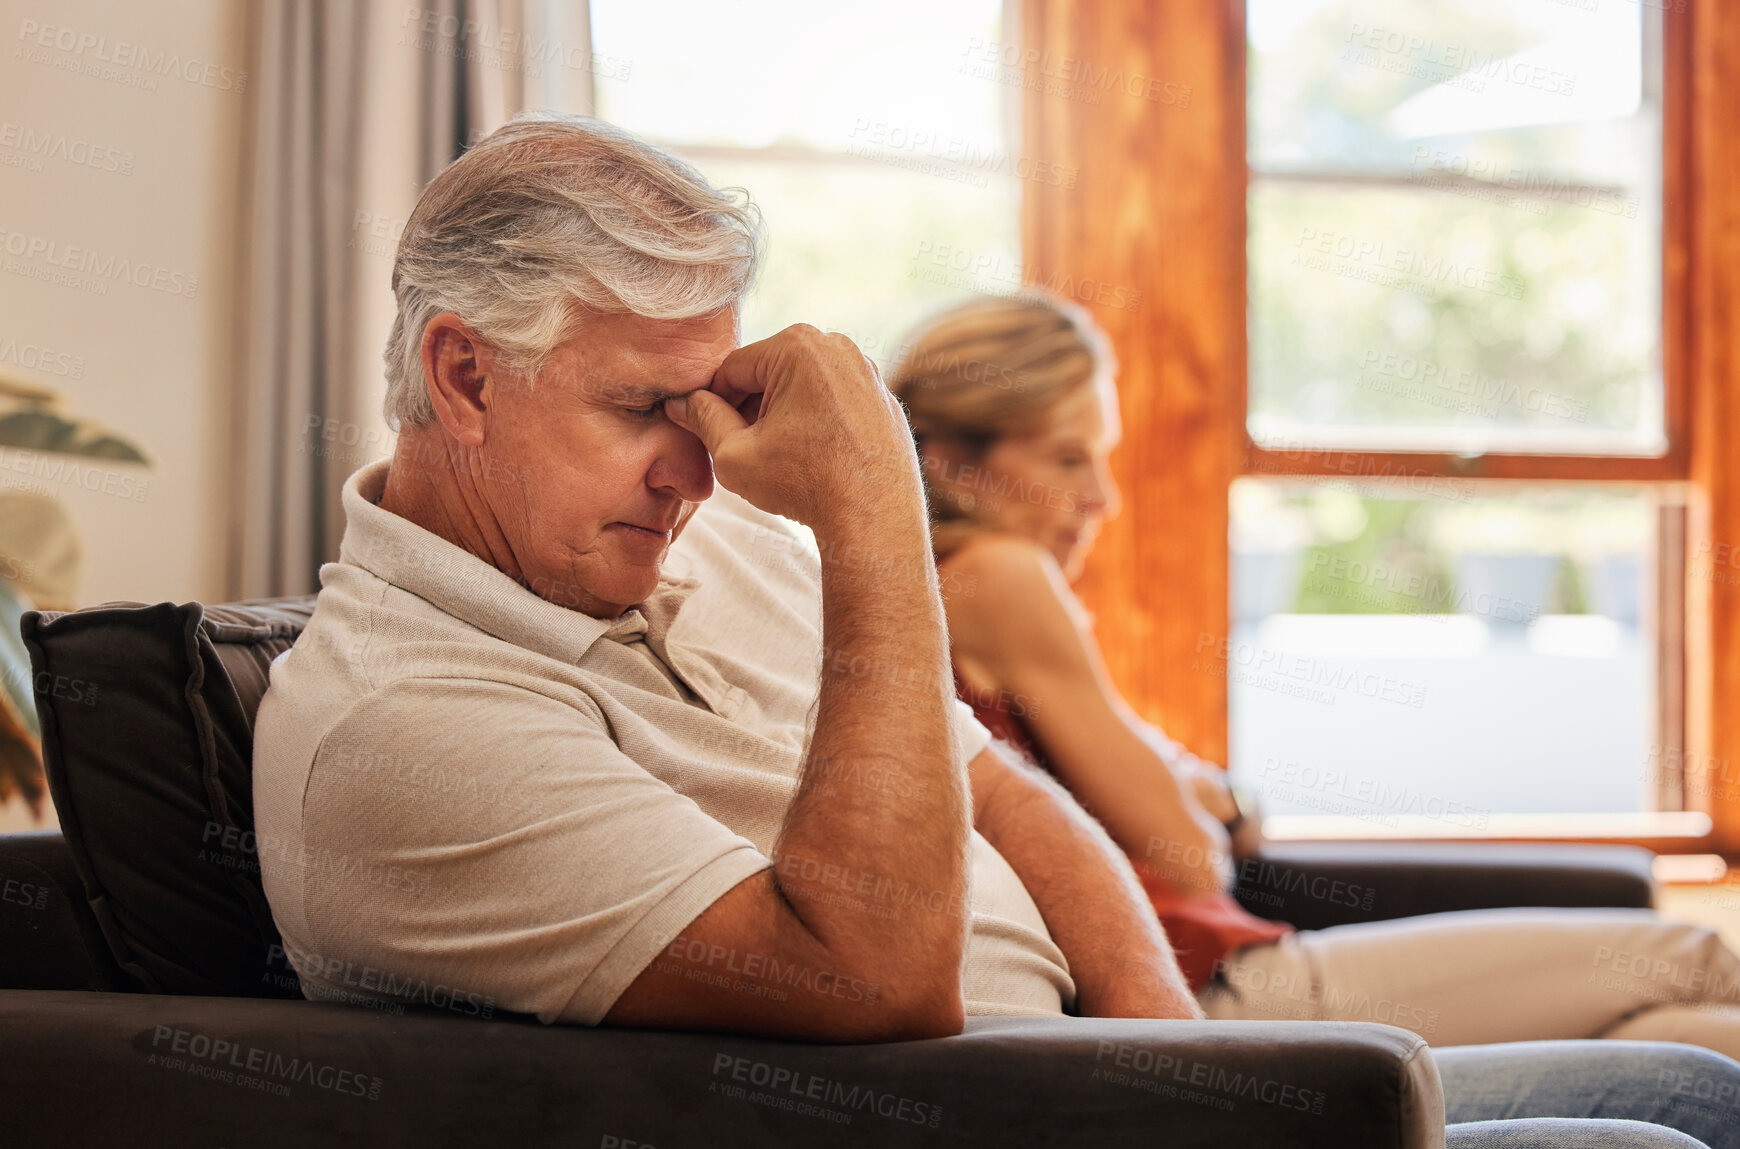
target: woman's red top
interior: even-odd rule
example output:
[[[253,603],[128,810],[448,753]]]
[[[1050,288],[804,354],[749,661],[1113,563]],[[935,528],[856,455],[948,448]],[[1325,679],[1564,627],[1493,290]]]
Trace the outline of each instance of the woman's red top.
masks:
[[[1199,991],[1211,980],[1220,962],[1236,950],[1250,945],[1270,943],[1294,931],[1292,926],[1262,919],[1248,913],[1229,895],[1219,892],[1188,897],[1163,879],[1142,861],[1130,859],[1173,948],[1181,970],[1193,992]],[[955,669],[956,694],[972,708],[976,718],[994,735],[1020,749],[1056,778],[1057,772],[1024,720],[999,700],[1009,696],[975,691]]]

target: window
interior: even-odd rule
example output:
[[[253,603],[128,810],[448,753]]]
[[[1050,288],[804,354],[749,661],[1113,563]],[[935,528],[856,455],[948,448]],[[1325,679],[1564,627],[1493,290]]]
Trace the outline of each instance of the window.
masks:
[[[1657,807],[1662,775],[1653,684],[1656,663],[1648,595],[1658,510],[1652,491],[1636,487],[1551,485],[1494,495],[1467,481],[1441,480],[1416,486],[1336,480],[1305,483],[1243,478],[1232,487],[1234,637],[1229,649],[1231,744],[1236,775],[1259,794],[1268,813],[1357,819],[1356,831],[1437,833],[1490,828],[1499,814],[1636,812]]]
[[[1675,661],[1682,616],[1662,607],[1661,588],[1682,577],[1670,539],[1682,521],[1673,490],[1642,480],[1673,478],[1682,466],[1674,397],[1663,383],[1663,36],[1659,6],[1540,0],[1247,0],[1248,382],[1245,421],[1251,461],[1230,495],[1233,628],[1227,651],[1232,768],[1276,813],[1335,818],[1351,833],[1487,831],[1506,814],[1634,812],[1675,807],[1680,795],[1670,770],[1682,735]]]
[[[974,65],[1006,40],[999,0],[903,0],[874,7],[753,0],[727,6],[690,0],[652,5],[627,0],[594,0],[590,8],[593,57],[622,64],[596,71],[596,114],[674,150],[718,184],[747,188],[767,219],[768,255],[758,288],[745,305],[743,337],[753,341],[799,320],[847,334],[884,366],[899,353],[899,341],[917,319],[966,295],[1018,289],[1019,183],[1025,172],[1016,148],[1014,90],[997,70]]]
[[[1660,355],[1661,179],[1660,12],[1637,2],[1589,5],[1561,0],[1252,0],[1249,6],[1250,434],[1262,445],[1494,452],[1662,455],[1666,445]]]

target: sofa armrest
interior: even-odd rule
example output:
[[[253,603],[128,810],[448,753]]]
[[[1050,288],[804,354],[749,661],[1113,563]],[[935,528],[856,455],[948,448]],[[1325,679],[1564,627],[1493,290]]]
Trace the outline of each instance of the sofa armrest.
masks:
[[[1516,906],[1649,908],[1655,903],[1651,852],[1637,847],[1551,843],[1313,843],[1267,843],[1260,855],[1239,865],[1236,898],[1252,913],[1307,929],[1449,911]]]
[[[898,1045],[824,1046],[707,1035],[575,1028],[417,1013],[399,1016],[307,1001],[0,990],[0,1078],[25,1104],[8,1107],[8,1134],[22,1144],[251,1145],[503,1144],[619,1147],[944,1146],[1220,1147],[1225,1145],[1442,1147],[1443,1100],[1437,1070],[1423,1041],[1407,1031],[1370,1023],[1224,1022],[979,1018],[959,1037]]]
[[[68,848],[59,830],[0,835],[0,989],[45,989],[118,990],[133,988],[133,983],[114,962],[88,904],[86,892]]]

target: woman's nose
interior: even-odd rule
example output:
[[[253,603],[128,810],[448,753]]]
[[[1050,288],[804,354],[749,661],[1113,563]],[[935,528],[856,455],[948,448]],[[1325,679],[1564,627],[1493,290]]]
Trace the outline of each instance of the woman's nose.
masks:
[[[1084,495],[1083,501],[1089,511],[1099,513],[1108,519],[1115,517],[1121,509],[1121,493],[1108,465],[1102,463],[1095,465],[1093,479]]]

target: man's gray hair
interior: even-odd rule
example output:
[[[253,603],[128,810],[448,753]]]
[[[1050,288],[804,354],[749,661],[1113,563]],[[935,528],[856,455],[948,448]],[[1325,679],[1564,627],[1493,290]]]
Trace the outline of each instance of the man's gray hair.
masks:
[[[760,215],[741,189],[715,189],[694,168],[627,133],[588,117],[535,113],[517,118],[488,136],[438,175],[423,191],[399,242],[391,281],[399,309],[386,348],[386,418],[391,427],[428,425],[435,417],[424,383],[421,346],[427,323],[442,312],[455,313],[505,358],[508,368],[534,378],[551,351],[573,333],[576,318],[585,311],[635,314],[656,319],[706,318],[737,302],[751,287],[761,255]]]

